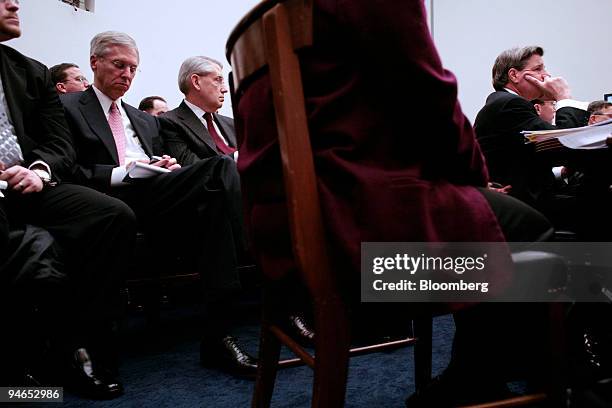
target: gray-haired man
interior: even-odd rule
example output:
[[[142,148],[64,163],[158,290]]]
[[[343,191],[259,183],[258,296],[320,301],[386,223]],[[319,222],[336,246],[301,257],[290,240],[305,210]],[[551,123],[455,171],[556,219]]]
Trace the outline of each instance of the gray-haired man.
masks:
[[[239,177],[233,160],[223,156],[216,156],[182,167],[162,148],[162,139],[173,135],[169,122],[139,110],[122,101],[136,74],[139,63],[139,54],[135,41],[125,33],[109,31],[97,35],[91,40],[90,63],[94,76],[93,85],[86,91],[79,94],[67,94],[62,97],[66,118],[72,133],[77,154],[75,170],[75,177],[78,181],[121,199],[133,209],[159,256],[180,254],[194,261],[202,278],[208,311],[207,327],[202,349],[203,362],[238,374],[253,375],[256,369],[255,360],[239,348],[235,339],[226,335],[230,297],[240,286],[237,268],[239,258],[244,251]],[[136,161],[148,161],[158,155],[160,159],[150,164],[170,171],[132,183],[123,182],[129,163]]]
[[[237,155],[236,139],[233,119],[216,113],[222,107],[224,100],[224,95],[228,90],[222,75],[222,64],[214,59],[203,56],[196,56],[185,59],[179,70],[178,81],[179,88],[186,98],[177,108],[167,112],[164,116],[176,124],[181,130],[180,134],[181,138],[167,142],[168,151],[182,164],[190,164],[204,158],[220,155],[228,155],[235,159]]]

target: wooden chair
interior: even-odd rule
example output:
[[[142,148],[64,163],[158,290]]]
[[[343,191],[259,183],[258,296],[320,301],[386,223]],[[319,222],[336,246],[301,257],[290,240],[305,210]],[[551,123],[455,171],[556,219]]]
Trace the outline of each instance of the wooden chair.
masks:
[[[425,385],[431,378],[432,316],[420,318],[413,322],[415,338],[351,350],[347,306],[340,295],[328,254],[318,195],[317,185],[306,115],[300,69],[296,51],[312,45],[313,0],[264,0],[240,21],[229,37],[226,52],[232,67],[230,82],[234,108],[238,106],[240,92],[247,87],[252,76],[267,66],[270,74],[284,178],[294,256],[303,279],[312,297],[315,323],[315,356],[311,355],[286,334],[277,323],[277,314],[265,299],[275,294],[265,291],[259,357],[259,369],[252,403],[252,407],[266,407],[270,405],[277,369],[304,363],[314,369],[312,407],[339,407],[344,405],[349,356],[415,344],[415,381],[417,389]],[[544,399],[544,394],[528,397],[522,397],[483,407],[500,407],[521,405]],[[299,358],[278,363],[281,343],[293,351]]]

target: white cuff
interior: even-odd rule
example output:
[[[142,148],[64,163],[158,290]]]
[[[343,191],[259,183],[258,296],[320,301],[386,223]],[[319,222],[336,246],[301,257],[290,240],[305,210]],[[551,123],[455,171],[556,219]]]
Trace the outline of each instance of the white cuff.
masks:
[[[110,184],[112,188],[113,187],[124,185],[127,185],[128,183],[123,182],[123,180],[127,173],[125,166],[120,166],[112,169],[111,180]]]
[[[43,166],[49,175],[50,178],[52,178],[52,173],[50,168],[48,164],[43,161],[39,160],[38,160],[34,162],[27,168],[30,170],[34,167],[38,165],[39,165]]]

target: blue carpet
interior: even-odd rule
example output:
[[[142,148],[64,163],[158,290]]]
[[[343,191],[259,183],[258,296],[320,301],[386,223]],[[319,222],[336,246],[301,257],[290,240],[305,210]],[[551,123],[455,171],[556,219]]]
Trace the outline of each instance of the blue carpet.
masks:
[[[165,312],[160,327],[154,332],[143,328],[144,324],[138,317],[130,319],[130,326],[126,329],[120,374],[126,393],[120,398],[109,401],[88,401],[65,391],[63,407],[249,407],[253,387],[253,381],[237,379],[219,372],[202,368],[199,364],[199,337],[197,312],[188,317]],[[405,398],[414,391],[414,364],[411,346],[394,352],[373,354],[351,358],[346,403],[346,407],[403,407]],[[305,367],[279,370],[272,403],[272,407],[310,407],[312,371]],[[449,315],[434,320],[433,370],[434,374],[441,372],[448,363],[454,330],[453,320]],[[243,322],[236,328],[235,333],[248,351],[256,356],[259,330],[254,318]],[[290,357],[290,353],[284,351],[284,357]],[[60,404],[47,404],[54,407]]]

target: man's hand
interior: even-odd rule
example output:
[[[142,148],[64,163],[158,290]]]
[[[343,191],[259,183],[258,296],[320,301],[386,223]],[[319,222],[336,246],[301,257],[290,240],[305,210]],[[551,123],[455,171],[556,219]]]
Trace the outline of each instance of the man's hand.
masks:
[[[177,163],[177,160],[167,155],[162,155],[160,160],[150,163],[151,165],[166,168],[170,170],[170,171],[174,171],[181,168],[181,165]]]
[[[556,101],[564,99],[571,99],[571,92],[568,83],[562,77],[545,77],[542,81],[531,75],[528,74],[523,77],[528,81],[542,91],[544,100],[554,100]]]
[[[512,186],[510,185],[503,186],[501,185],[502,184],[489,182],[487,186],[488,189],[491,190],[504,194],[508,194],[512,188]]]
[[[43,183],[40,177],[33,171],[21,166],[13,166],[0,173],[0,180],[6,181],[11,189],[17,192],[24,194],[39,192],[43,190]]]

